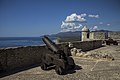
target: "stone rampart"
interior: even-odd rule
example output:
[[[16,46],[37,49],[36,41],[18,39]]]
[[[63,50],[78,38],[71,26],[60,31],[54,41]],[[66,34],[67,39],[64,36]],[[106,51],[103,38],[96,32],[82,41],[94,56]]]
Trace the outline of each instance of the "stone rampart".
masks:
[[[93,49],[98,48],[102,46],[102,41],[100,40],[94,40],[90,41],[83,41],[77,42],[73,42],[74,47],[80,49],[82,49],[84,51],[92,50]]]
[[[90,39],[95,40],[102,40],[106,39],[106,33],[104,32],[97,32],[93,31],[95,32],[90,32]]]
[[[10,70],[22,67],[28,66],[34,64],[40,64],[41,62],[42,54],[44,54],[48,53],[48,50],[44,47],[46,46],[29,46],[25,47],[11,48],[0,49],[0,69],[2,66],[3,70]],[[77,42],[73,42],[73,47],[79,48],[83,50],[84,51],[89,50],[103,46],[102,45],[102,44],[101,40],[94,40],[92,41],[85,41]],[[60,44],[59,45],[60,48],[62,46],[66,44]]]
[[[108,38],[109,37],[113,39],[120,39],[120,32],[109,32],[108,34]]]

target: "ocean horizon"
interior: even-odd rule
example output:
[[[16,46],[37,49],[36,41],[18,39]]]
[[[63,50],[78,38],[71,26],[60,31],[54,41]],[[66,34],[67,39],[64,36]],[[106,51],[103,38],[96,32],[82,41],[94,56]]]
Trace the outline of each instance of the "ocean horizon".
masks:
[[[4,48],[13,47],[17,47],[30,46],[39,46],[44,44],[42,40],[42,37],[0,37],[0,48]],[[53,41],[57,39],[55,37],[51,37],[49,38]]]

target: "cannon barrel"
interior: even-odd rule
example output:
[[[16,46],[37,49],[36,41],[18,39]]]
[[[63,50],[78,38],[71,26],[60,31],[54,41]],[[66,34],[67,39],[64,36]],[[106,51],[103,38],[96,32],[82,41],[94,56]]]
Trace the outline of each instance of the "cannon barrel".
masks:
[[[59,49],[57,45],[53,42],[46,36],[45,35],[42,39],[43,41],[49,49],[56,53],[60,52],[59,51]]]
[[[51,51],[50,53],[52,52],[53,54],[43,54],[42,60],[41,69],[46,70],[47,70],[47,67],[54,65],[55,65],[55,69],[56,73],[60,75],[66,73],[64,72],[70,69],[74,69],[75,65],[74,60],[70,57],[65,55],[64,51],[59,49],[59,47],[46,36],[45,35],[42,39],[44,43],[45,43],[47,48]]]

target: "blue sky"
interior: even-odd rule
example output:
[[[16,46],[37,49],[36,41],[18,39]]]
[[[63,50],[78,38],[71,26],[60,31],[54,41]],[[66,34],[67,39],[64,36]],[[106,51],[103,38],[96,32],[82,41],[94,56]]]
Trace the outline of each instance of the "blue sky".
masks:
[[[72,15],[73,14],[79,15],[83,14],[92,15],[99,15],[99,18],[95,18],[85,17],[86,21],[85,23],[79,23],[83,25],[77,30],[81,30],[82,26],[86,25],[87,27],[91,29],[97,26],[98,29],[103,29],[116,31],[120,31],[120,0],[0,0],[0,37],[35,37],[40,36],[46,34],[52,34],[57,33],[61,31],[61,26],[63,21],[64,23],[67,17]]]

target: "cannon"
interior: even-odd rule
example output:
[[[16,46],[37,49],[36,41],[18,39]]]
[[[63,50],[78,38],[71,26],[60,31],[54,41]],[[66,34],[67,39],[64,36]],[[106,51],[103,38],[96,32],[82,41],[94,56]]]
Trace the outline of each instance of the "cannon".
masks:
[[[107,39],[109,40],[105,40],[106,45],[111,45],[109,44],[118,45],[118,42],[110,38]]]
[[[45,35],[42,39],[44,43],[45,43],[47,48],[49,51],[48,53],[43,54],[42,59],[41,68],[42,70],[46,70],[51,66],[55,66],[55,70],[57,74],[61,75],[65,73],[67,70],[74,69],[75,65],[74,61],[72,57],[66,55],[63,50],[59,49],[59,47],[46,36]]]

